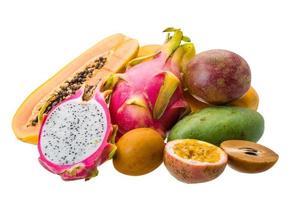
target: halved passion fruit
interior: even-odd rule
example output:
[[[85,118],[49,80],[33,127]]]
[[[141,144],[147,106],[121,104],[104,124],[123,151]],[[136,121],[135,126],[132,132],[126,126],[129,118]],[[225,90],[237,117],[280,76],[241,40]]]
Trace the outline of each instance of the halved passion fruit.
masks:
[[[52,107],[59,103],[72,94],[88,81],[90,86],[91,85],[107,78],[113,73],[121,71],[128,61],[135,57],[138,51],[139,46],[137,40],[129,38],[122,34],[116,34],[102,40],[68,64],[29,95],[19,107],[14,116],[12,123],[12,128],[17,138],[25,142],[36,144],[38,140],[38,135],[40,127],[40,122],[44,114],[50,111]]]
[[[220,175],[224,171],[227,161],[227,156],[225,152],[220,148],[216,146],[209,143],[194,139],[179,139],[167,143],[164,153],[164,163],[169,172],[177,179],[183,182],[188,183],[199,183],[209,181],[214,179]]]
[[[262,145],[253,142],[240,140],[228,140],[221,143],[221,147],[228,155],[228,163],[232,168],[237,170],[241,172],[250,173],[256,173],[265,171],[272,167],[277,161],[279,157],[277,154],[270,149]]]

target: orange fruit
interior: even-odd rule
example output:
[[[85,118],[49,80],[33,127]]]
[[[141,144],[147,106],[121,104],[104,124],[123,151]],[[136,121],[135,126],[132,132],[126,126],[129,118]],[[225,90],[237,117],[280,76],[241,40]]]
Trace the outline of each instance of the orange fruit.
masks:
[[[246,92],[246,94],[239,99],[229,103],[229,105],[248,108],[255,110],[257,110],[259,102],[259,97],[256,91],[253,87],[249,87],[251,88]]]
[[[152,171],[158,167],[162,163],[163,159],[164,143],[163,139],[160,134],[156,131],[150,128],[137,128],[139,129],[134,129],[128,132],[121,137],[116,144],[117,146],[117,150],[115,155],[113,159],[113,164],[116,169],[123,174],[136,176],[139,175],[143,175]]]

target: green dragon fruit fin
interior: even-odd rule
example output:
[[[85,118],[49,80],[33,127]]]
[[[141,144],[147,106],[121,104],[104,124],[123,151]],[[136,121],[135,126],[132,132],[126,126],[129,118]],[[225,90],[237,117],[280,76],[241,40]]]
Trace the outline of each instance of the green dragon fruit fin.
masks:
[[[94,177],[96,177],[99,173],[98,169],[96,168],[94,169],[89,171],[88,173],[89,173],[87,177],[86,176],[85,181],[87,181]]]
[[[179,70],[183,73],[185,73],[186,67],[187,65],[194,56],[195,56],[196,52],[195,47],[193,43],[186,43],[180,46],[183,48],[184,52],[184,53],[181,59],[180,63],[181,69]]]
[[[165,42],[163,43],[167,43],[171,38],[171,34],[168,32],[166,36]]]
[[[180,83],[180,81],[173,73],[169,72],[165,72],[165,77],[163,83],[163,84],[160,89],[157,99],[154,106],[153,113],[153,118],[156,119],[160,119],[167,107],[171,98],[176,90]]]
[[[138,96],[135,96],[131,97],[132,98],[126,100],[126,104],[129,105],[134,105],[148,109],[147,108],[147,104],[144,99]]]
[[[101,87],[101,91],[112,90],[119,80],[121,77],[122,79],[121,74],[115,73],[117,74],[113,74],[108,77],[110,78],[106,78],[108,79],[103,83],[102,89]]]
[[[160,51],[154,53],[149,55],[148,55],[135,58],[128,62],[127,67],[126,65],[126,69],[127,71],[130,67],[131,68],[136,65],[146,60],[154,57],[160,53]]]
[[[181,45],[180,45],[173,54],[171,58],[173,63],[176,63],[178,66],[180,70],[180,72],[184,73],[186,68],[186,66],[191,59],[195,56],[195,49],[193,44],[191,43],[186,43]]]
[[[183,34],[181,30],[179,29],[172,28],[168,28],[163,31],[164,32],[170,33],[173,32],[173,36],[169,36],[169,40],[162,46],[162,50],[161,51],[163,52],[169,57],[179,46],[180,45],[183,38]]]
[[[113,127],[112,135],[111,136],[109,140],[110,145],[111,144],[115,144],[115,140],[118,130],[118,126],[116,125],[111,126]]]
[[[85,165],[83,163],[79,163],[75,165],[68,169],[67,169],[60,173],[60,175],[63,174],[67,174],[71,176],[74,176],[79,172],[85,169]]]
[[[117,146],[115,144],[111,144],[111,150],[108,156],[108,159],[112,159],[117,149]]]
[[[187,42],[191,42],[191,39],[187,36],[183,36],[182,39],[182,41]]]
[[[172,63],[176,63],[180,69],[181,72],[181,68],[180,64],[183,56],[185,52],[184,53],[184,48],[181,46],[183,45],[179,46],[173,54],[171,58],[172,62]]]

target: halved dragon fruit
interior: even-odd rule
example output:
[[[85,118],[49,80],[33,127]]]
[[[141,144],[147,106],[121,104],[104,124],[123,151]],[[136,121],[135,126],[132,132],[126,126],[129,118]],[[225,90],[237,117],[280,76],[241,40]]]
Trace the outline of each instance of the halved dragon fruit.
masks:
[[[152,55],[134,59],[129,63],[129,67],[124,74],[114,74],[106,83],[107,88],[114,87],[110,102],[110,111],[113,124],[118,124],[118,138],[127,132],[135,128],[150,127],[154,128],[160,132],[163,137],[165,137],[166,131],[171,128],[174,123],[188,110],[188,105],[184,99],[180,79],[180,71],[182,62],[188,60],[195,54],[195,50],[193,44],[189,42],[189,38],[185,37],[180,29],[167,28],[164,32],[174,32],[173,36],[168,35],[167,41],[162,47],[160,51]],[[150,58],[154,58],[149,61],[141,62]],[[189,43],[181,44],[182,40]]]
[[[89,179],[97,175],[97,166],[111,158],[115,150],[113,129],[107,105],[105,101],[105,96],[97,89],[89,87],[85,87],[76,91],[76,93],[52,108],[50,112],[44,117],[39,136],[38,148],[40,155],[39,160],[42,165],[51,172],[60,175],[64,180]]]

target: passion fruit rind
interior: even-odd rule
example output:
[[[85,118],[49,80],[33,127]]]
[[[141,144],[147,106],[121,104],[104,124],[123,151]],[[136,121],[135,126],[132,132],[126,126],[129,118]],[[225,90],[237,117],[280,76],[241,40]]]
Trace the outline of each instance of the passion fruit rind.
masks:
[[[224,170],[226,166],[227,162],[227,156],[223,150],[218,147],[206,142],[201,141],[193,139],[178,139],[180,140],[175,140],[167,143],[164,152],[164,163],[169,172],[177,179],[185,183],[200,183],[209,181],[214,179],[220,175]],[[174,148],[175,144],[183,143],[187,141],[188,143],[192,142],[199,145],[203,147],[204,152],[206,148],[210,148],[214,149],[213,155],[218,153],[219,157],[216,161],[210,160],[209,162],[205,161],[199,161],[199,159],[189,159],[182,157],[175,153]],[[198,153],[202,153],[198,151],[199,152],[189,152],[192,154]],[[193,155],[190,156],[193,157]]]

